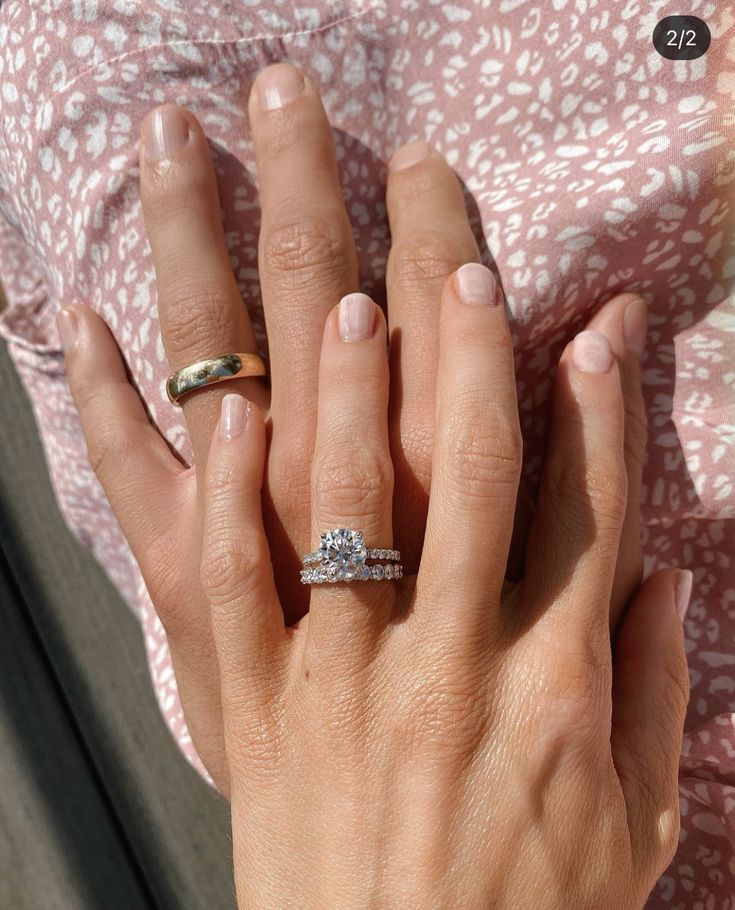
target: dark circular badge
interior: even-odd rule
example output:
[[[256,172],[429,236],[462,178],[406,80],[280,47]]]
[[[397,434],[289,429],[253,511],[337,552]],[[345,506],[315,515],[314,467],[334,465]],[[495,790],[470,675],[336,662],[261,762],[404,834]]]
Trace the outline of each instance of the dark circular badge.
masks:
[[[672,15],[664,18],[657,23],[653,32],[652,41],[657,52],[663,57],[670,60],[692,60],[703,56],[709,48],[711,41],[711,33],[707,24],[701,19],[695,16],[685,15]]]

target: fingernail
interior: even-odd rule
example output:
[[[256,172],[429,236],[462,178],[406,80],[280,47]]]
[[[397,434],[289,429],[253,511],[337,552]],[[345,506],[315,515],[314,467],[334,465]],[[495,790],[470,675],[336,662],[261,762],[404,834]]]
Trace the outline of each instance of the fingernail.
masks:
[[[601,374],[609,371],[612,366],[613,360],[612,351],[608,339],[602,333],[592,330],[586,330],[579,333],[574,340],[572,354],[573,362],[578,369],[584,372]]]
[[[469,304],[488,304],[492,305],[498,302],[495,278],[489,269],[479,263],[468,263],[461,266],[456,273],[456,283],[459,296],[462,301]]]
[[[57,325],[62,347],[65,353],[70,349],[76,339],[78,328],[78,321],[75,313],[63,307],[57,314]]]
[[[152,161],[171,157],[176,153],[186,144],[189,134],[189,121],[178,108],[158,108],[152,112],[144,122],[144,146],[146,159]]]
[[[361,293],[353,293],[345,296],[339,301],[338,324],[340,338],[344,341],[357,341],[369,339],[374,333],[376,322],[376,306],[368,295]]]
[[[263,111],[271,111],[281,108],[297,99],[304,90],[304,81],[303,74],[296,68],[288,64],[282,63],[267,67],[257,78],[256,86],[260,106]]]
[[[400,147],[395,151],[388,164],[389,170],[395,172],[409,167],[424,160],[429,156],[431,149],[428,143],[423,140],[415,140]]]
[[[679,569],[677,575],[675,594],[675,604],[677,613],[681,619],[684,617],[688,608],[692,590],[693,578],[693,574],[691,570]]]
[[[221,412],[219,425],[220,433],[220,439],[224,441],[230,440],[240,435],[243,431],[250,412],[250,402],[240,394],[234,393],[228,393],[223,398],[221,404]]]
[[[640,356],[644,353],[647,331],[647,309],[645,301],[641,298],[636,298],[629,303],[625,310],[623,320],[623,330],[624,340],[627,348]]]

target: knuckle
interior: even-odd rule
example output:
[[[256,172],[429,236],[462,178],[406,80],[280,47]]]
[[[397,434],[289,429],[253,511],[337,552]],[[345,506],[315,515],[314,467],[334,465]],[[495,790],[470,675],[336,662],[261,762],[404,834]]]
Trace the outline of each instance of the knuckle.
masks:
[[[552,460],[549,472],[549,507],[555,512],[555,518],[572,540],[576,540],[592,531],[592,525],[606,529],[620,528],[627,506],[627,479],[624,465],[620,459],[610,458],[604,460],[597,458],[594,464],[579,457],[560,457]]]
[[[627,479],[624,466],[618,461],[614,460],[609,463],[608,468],[601,464],[595,469],[589,469],[586,474],[585,481],[585,488],[591,502],[599,523],[614,529],[620,526],[624,518],[627,506]]]
[[[270,560],[264,544],[260,537],[246,537],[241,530],[236,536],[227,537],[209,545],[203,549],[199,572],[202,588],[210,601],[219,605],[244,601],[257,594],[266,590],[267,573],[270,572]]]
[[[175,224],[184,219],[195,217],[200,220],[202,216],[202,200],[208,200],[213,188],[211,176],[207,169],[192,163],[171,162],[165,167],[145,167],[141,181],[141,198],[145,211],[146,222],[154,228],[164,225],[169,222]]]
[[[266,228],[263,241],[263,266],[271,276],[277,276],[280,282],[287,281],[291,288],[313,288],[315,283],[322,287],[338,286],[345,276],[347,265],[352,255],[348,238],[343,228],[343,220],[312,215],[301,219],[278,222]]]
[[[174,303],[168,306],[164,304],[161,308],[165,315],[162,327],[163,338],[166,348],[178,352],[188,352],[195,348],[202,350],[217,350],[224,340],[232,336],[233,294],[225,288],[199,286],[197,276],[192,274],[190,266],[181,268],[176,287],[168,287],[163,297]],[[235,300],[233,304],[238,305],[241,301]]]
[[[363,446],[353,448],[348,454],[343,451],[328,451],[313,463],[311,483],[314,506],[319,514],[344,514],[346,518],[356,516],[380,514],[392,495],[393,481],[393,469],[389,455],[366,442]]]
[[[225,497],[229,500],[230,496],[240,488],[244,486],[245,481],[242,463],[234,462],[227,462],[208,467],[204,473],[203,489],[207,499],[210,503],[217,503],[220,499]]]
[[[93,471],[106,491],[109,490],[111,479],[122,480],[128,467],[135,461],[138,450],[136,442],[131,438],[118,433],[113,429],[99,422],[92,433],[88,434],[87,441],[88,460]]]
[[[452,239],[434,234],[420,235],[414,233],[411,237],[397,243],[389,258],[390,280],[396,282],[399,286],[410,287],[417,285],[423,285],[427,282],[439,282],[444,280],[468,259],[466,250],[459,247]]]
[[[476,497],[485,497],[492,489],[494,496],[499,486],[514,494],[520,471],[522,458],[522,441],[518,423],[503,417],[488,419],[488,408],[474,401],[469,407],[458,404],[452,416],[443,429],[442,447],[445,454],[449,478]]]
[[[578,636],[573,645],[566,641],[548,651],[548,673],[543,673],[542,713],[545,735],[552,741],[562,740],[570,744],[599,743],[598,734],[604,730],[603,708],[611,685],[611,658],[605,654],[609,651],[609,643],[602,641],[602,633],[589,632]]]
[[[656,876],[660,876],[668,867],[674,858],[679,846],[681,831],[681,811],[679,801],[679,794],[678,781],[674,781],[671,788],[672,792],[667,806],[659,816],[658,823],[658,831],[659,853],[656,866],[653,871]]]
[[[427,489],[430,481],[434,443],[434,426],[433,419],[419,422],[408,423],[400,427],[400,448],[416,479]]]
[[[286,460],[268,466],[269,480],[269,485],[274,504],[285,527],[296,528],[303,524],[309,513],[311,500],[310,473],[311,460],[301,460],[295,457],[293,461]]]

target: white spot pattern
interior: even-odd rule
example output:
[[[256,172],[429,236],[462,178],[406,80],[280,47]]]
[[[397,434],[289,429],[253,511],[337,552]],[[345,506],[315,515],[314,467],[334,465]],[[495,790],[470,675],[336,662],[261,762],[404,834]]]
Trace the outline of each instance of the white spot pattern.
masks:
[[[679,851],[646,906],[727,910],[735,893],[735,571],[735,326],[733,196],[735,185],[735,18],[727,3],[691,0],[686,11],[707,20],[714,38],[708,54],[694,62],[664,62],[649,39],[658,19],[681,11],[673,0],[643,4],[633,0],[483,0],[472,5],[428,0],[312,0],[303,6],[286,0],[161,0],[143,5],[137,0],[5,0],[0,11],[0,268],[10,303],[0,327],[34,407],[56,495],[68,526],[98,559],[142,623],[153,683],[164,716],[186,757],[205,775],[186,730],[164,635],[134,560],[88,462],[79,420],[67,387],[54,318],[60,305],[76,297],[98,309],[113,330],[155,424],[188,463],[192,454],[181,411],[170,406],[162,389],[168,370],[155,313],[154,274],[142,221],[138,188],[137,133],[149,108],[168,100],[187,105],[204,121],[224,193],[225,228],[239,284],[264,352],[264,325],[257,281],[256,241],[259,224],[251,147],[242,125],[242,105],[255,75],[265,64],[288,58],[311,72],[321,89],[334,134],[365,290],[379,297],[389,244],[384,204],[375,202],[386,177],[384,163],[399,144],[422,136],[444,153],[467,187],[484,259],[500,276],[513,318],[521,411],[531,488],[537,483],[547,427],[545,405],[553,366],[564,344],[602,300],[623,289],[641,290],[650,305],[650,334],[643,374],[650,435],[641,504],[646,572],[670,563],[694,569],[695,591],[684,623],[693,686],[679,777],[683,828]]]

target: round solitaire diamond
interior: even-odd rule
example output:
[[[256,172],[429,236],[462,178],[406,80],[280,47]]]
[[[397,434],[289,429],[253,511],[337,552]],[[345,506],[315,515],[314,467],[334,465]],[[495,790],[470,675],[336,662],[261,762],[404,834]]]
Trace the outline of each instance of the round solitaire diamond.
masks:
[[[361,532],[342,528],[329,531],[322,534],[319,549],[319,555],[322,561],[322,566],[326,567],[328,581],[336,581],[340,580],[351,581],[360,575],[367,556],[367,552]]]

